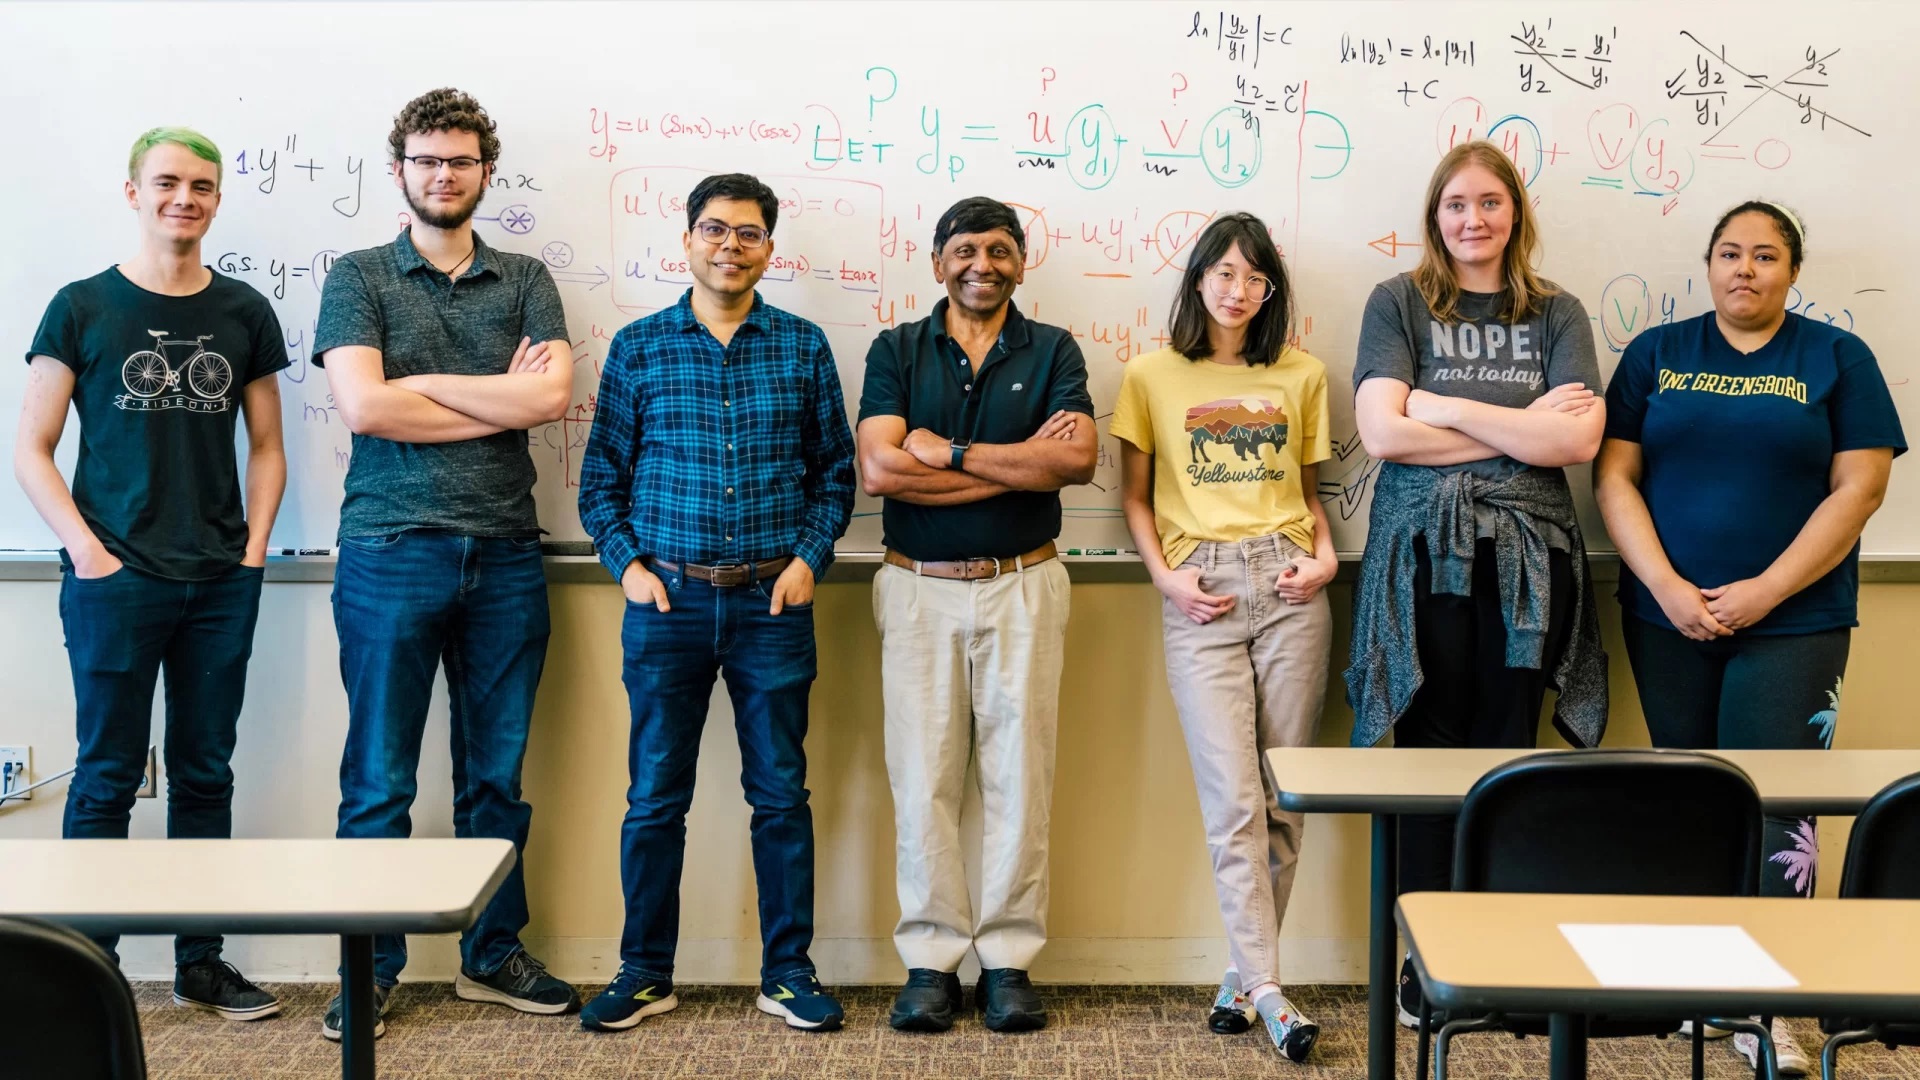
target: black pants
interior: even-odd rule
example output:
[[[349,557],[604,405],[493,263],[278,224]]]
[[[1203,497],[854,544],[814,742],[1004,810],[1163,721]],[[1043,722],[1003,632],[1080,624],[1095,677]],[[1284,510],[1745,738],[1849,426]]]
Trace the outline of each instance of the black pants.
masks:
[[[1477,541],[1470,596],[1434,595],[1423,539],[1417,541],[1415,624],[1423,681],[1404,715],[1394,726],[1395,746],[1474,748],[1534,747],[1549,674],[1564,652],[1571,624],[1573,569],[1566,552],[1550,551],[1549,629],[1541,668],[1509,668],[1505,661],[1507,634],[1499,600],[1500,572],[1492,539]],[[1455,815],[1400,815],[1400,891],[1448,891],[1453,858]]]
[[[1851,631],[1847,628],[1795,635],[1741,635],[1700,642],[1629,615],[1622,620],[1625,643],[1653,746],[1689,749],[1831,749]],[[1773,896],[1812,896],[1817,862],[1817,832],[1814,818],[1765,817],[1760,893]]]

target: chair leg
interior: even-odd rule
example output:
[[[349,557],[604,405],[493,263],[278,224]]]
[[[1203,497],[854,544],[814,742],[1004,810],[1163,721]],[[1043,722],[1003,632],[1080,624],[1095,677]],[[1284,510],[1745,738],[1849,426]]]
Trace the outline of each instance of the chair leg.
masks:
[[[1706,1020],[1700,1016],[1694,1016],[1693,1021],[1693,1033],[1691,1052],[1692,1080],[1704,1080],[1704,1052]]]
[[[1824,1044],[1821,1053],[1821,1080],[1833,1080],[1837,1067],[1837,1052],[1843,1046],[1874,1041],[1880,1038],[1879,1025],[1870,1025],[1867,1029],[1838,1032],[1828,1038]]]
[[[1440,1027],[1435,1047],[1434,1066],[1434,1080],[1446,1080],[1446,1068],[1448,1049],[1452,1038],[1459,1033],[1497,1029],[1502,1022],[1499,1013],[1484,1017],[1449,1021]]]
[[[1422,995],[1422,999],[1417,1036],[1416,1070],[1415,1077],[1419,1080],[1426,1080],[1428,1073],[1428,1064],[1430,1059],[1432,1024],[1432,1013],[1431,1006]]]

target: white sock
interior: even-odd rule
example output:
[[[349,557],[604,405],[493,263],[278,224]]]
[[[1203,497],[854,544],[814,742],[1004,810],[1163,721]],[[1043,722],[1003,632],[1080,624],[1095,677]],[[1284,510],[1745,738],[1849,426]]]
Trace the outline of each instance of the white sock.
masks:
[[[1287,1009],[1288,1003],[1279,985],[1272,982],[1267,982],[1248,993],[1256,1010],[1261,1016],[1270,1018],[1276,1013]]]

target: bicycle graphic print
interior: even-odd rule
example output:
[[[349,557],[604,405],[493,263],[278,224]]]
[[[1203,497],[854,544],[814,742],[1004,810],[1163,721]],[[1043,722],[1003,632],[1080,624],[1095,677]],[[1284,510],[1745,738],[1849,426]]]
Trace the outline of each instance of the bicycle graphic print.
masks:
[[[225,357],[204,346],[215,335],[200,335],[192,339],[168,339],[169,331],[148,329],[147,333],[154,338],[154,348],[133,352],[123,364],[122,379],[128,393],[116,399],[116,404],[125,410],[146,411],[182,408],[198,412],[224,412],[231,406],[225,395],[232,383],[232,368]],[[168,360],[168,347],[184,347],[192,350],[177,368]]]

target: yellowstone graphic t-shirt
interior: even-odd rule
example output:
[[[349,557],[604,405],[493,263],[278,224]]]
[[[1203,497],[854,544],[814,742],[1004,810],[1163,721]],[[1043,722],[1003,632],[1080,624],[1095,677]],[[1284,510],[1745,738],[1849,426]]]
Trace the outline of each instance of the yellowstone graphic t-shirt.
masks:
[[[71,489],[80,514],[108,551],[135,570],[173,580],[206,580],[229,571],[244,556],[247,532],[239,487],[235,433],[244,386],[290,365],[281,326],[266,299],[248,285],[215,272],[208,287],[191,296],[169,296],[141,290],[115,268],[63,287],[48,306],[26,357],[49,356],[75,371],[73,402],[79,421],[79,449]]]
[[[1461,293],[1452,324],[1434,318],[1409,273],[1378,284],[1367,302],[1356,356],[1354,387],[1373,377],[1392,378],[1419,390],[1512,408],[1524,408],[1554,386],[1579,381],[1598,394],[1601,382],[1590,320],[1579,300],[1563,290],[1548,298],[1537,313],[1511,322],[1497,316],[1504,294]],[[1504,456],[1440,468],[1444,471],[1464,469],[1491,480],[1504,480],[1529,467],[1513,458]]]
[[[1154,457],[1154,510],[1163,554],[1169,566],[1178,567],[1202,541],[1229,542],[1280,533],[1310,553],[1314,546],[1314,522],[1301,481],[1301,466],[1326,460],[1331,454],[1324,364],[1306,352],[1289,349],[1271,366],[1232,366],[1188,359],[1169,347],[1135,358],[1128,365],[1108,432]]]

